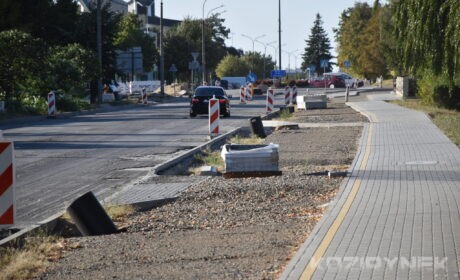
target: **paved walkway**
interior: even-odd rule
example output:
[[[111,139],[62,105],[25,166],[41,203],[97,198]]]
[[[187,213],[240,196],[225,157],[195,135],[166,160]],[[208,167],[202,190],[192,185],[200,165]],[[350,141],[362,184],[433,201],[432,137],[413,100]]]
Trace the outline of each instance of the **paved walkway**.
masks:
[[[347,177],[334,203],[306,241],[301,247],[284,272],[281,279],[459,279],[460,259],[460,149],[451,142],[430,120],[425,114],[403,108],[380,101],[369,101],[348,104],[369,117],[371,123],[365,124],[358,154],[351,168],[351,176]]]

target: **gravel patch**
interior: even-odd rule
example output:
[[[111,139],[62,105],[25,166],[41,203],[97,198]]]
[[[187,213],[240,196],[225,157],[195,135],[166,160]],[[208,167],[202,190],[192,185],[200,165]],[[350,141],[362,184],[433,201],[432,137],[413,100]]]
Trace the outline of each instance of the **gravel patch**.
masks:
[[[342,178],[307,175],[317,171],[346,169],[353,161],[361,131],[361,127],[336,127],[332,128],[311,128],[277,131],[267,137],[265,143],[279,143],[280,165],[283,175],[274,177],[225,179],[221,177],[210,177],[186,190],[176,202],[147,211],[137,213],[119,222],[117,226],[126,228],[126,233],[107,236],[70,238],[66,242],[74,249],[64,252],[64,257],[53,265],[40,279],[234,279],[276,279],[327,209],[325,205],[333,199],[339,188]],[[364,119],[346,106],[333,104],[332,109],[296,112],[292,121],[306,121],[316,117],[320,121],[335,122],[356,122]],[[151,180],[167,180],[169,176],[161,176]]]

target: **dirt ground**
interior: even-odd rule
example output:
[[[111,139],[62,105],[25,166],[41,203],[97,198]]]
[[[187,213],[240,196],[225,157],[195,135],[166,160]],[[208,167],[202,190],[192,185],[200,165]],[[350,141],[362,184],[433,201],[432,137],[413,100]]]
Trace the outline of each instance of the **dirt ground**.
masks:
[[[345,127],[311,128],[275,131],[266,138],[265,143],[279,143],[280,168],[284,175],[275,177],[227,179],[220,177],[211,177],[189,189],[175,202],[144,212],[139,212],[129,217],[121,223],[128,230],[122,234],[94,237],[75,237],[65,240],[71,249],[65,251],[62,259],[55,263],[38,279],[276,279],[327,209],[327,203],[334,199],[343,178],[330,178],[311,174],[323,170],[344,170],[352,163],[361,133],[361,127]],[[307,122],[359,122],[367,120],[342,103],[331,103],[328,109],[297,112],[291,120]]]

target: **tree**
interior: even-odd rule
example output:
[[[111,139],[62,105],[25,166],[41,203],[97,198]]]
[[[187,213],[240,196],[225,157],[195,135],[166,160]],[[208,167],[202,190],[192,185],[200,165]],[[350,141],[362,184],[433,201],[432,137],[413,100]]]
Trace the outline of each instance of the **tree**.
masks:
[[[264,76],[269,78],[270,71],[275,68],[275,64],[272,59],[270,55],[269,56],[265,56],[259,52],[247,52],[240,58],[251,66],[254,65],[254,69],[251,70],[256,74],[256,76],[261,80]],[[243,76],[245,76],[250,72],[248,72]],[[264,68],[264,63],[265,65],[265,70]],[[265,75],[264,74],[264,69],[265,71]]]
[[[168,67],[174,63],[178,69],[178,78],[187,79],[189,76],[188,64],[192,59],[191,52],[201,52],[202,40],[202,19],[185,18],[180,24],[170,29],[166,34],[164,39],[165,59],[165,66]],[[206,19],[205,26],[205,41],[206,63],[206,67],[209,72],[212,72],[220,61],[227,53],[227,49],[225,45],[225,41],[230,31],[224,25],[224,19],[220,18],[220,14],[217,13]]]
[[[141,23],[138,18],[136,14],[129,14],[124,16],[120,22],[118,28],[118,32],[114,42],[115,46],[122,50],[126,50],[133,47],[141,47],[142,51],[143,59],[143,67],[145,71],[151,71],[153,66],[156,62],[158,58],[158,52],[155,46],[155,40],[147,34],[140,29]]]
[[[247,60],[245,60],[240,57],[232,55],[226,55],[219,63],[216,69],[216,73],[218,77],[233,76],[245,76],[249,73],[250,67],[250,65]]]
[[[64,92],[70,93],[74,92],[79,93],[83,92],[87,82],[96,78],[97,69],[96,66],[97,59],[93,52],[83,48],[77,44],[68,44],[70,45],[53,47],[50,51],[50,54],[48,59],[50,67],[49,83],[49,87]]]
[[[74,41],[74,33],[79,15],[77,4],[72,0],[59,0],[55,1],[45,0],[2,0],[0,3],[0,31],[15,29],[28,33],[36,38],[40,38],[52,45],[56,44],[63,45]]]
[[[302,67],[301,65],[302,70],[306,70],[310,65],[315,65],[318,72],[321,73],[324,71],[320,64],[320,60],[329,60],[333,57],[330,52],[331,46],[326,32],[322,26],[323,22],[319,13],[318,13],[314,22],[314,26],[311,28],[311,32],[309,36],[308,40],[306,40],[307,46],[305,47],[305,51],[302,57],[303,58]],[[332,69],[332,65],[329,63],[328,67],[325,68],[326,72],[330,72]]]
[[[7,109],[9,107],[14,97],[18,97],[21,93],[21,87],[23,87],[26,80],[31,79],[36,75],[39,76],[43,69],[46,69],[46,47],[43,41],[40,39],[33,38],[30,34],[16,30],[5,31],[0,32],[0,70],[0,92],[4,92]]]

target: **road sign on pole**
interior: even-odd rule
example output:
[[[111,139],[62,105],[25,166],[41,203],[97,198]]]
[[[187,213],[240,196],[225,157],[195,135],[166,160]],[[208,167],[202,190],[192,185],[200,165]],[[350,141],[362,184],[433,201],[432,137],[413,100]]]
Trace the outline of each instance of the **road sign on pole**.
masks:
[[[286,71],[284,70],[272,70],[270,74],[271,74],[271,78],[277,78],[286,77]]]
[[[345,62],[344,60],[344,65],[346,68],[350,68],[350,62],[351,61],[347,60]]]
[[[252,71],[246,78],[247,82],[254,83],[256,82],[257,78],[257,77]]]

